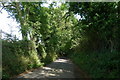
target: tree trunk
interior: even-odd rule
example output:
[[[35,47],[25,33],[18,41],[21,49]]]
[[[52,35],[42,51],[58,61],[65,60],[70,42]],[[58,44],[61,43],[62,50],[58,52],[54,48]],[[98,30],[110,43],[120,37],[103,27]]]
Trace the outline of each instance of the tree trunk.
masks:
[[[22,14],[20,7],[20,2],[17,2],[15,6],[18,13],[18,16],[20,23],[22,36],[22,39],[25,40],[27,39],[27,31],[24,25],[25,20],[21,17],[23,17]]]

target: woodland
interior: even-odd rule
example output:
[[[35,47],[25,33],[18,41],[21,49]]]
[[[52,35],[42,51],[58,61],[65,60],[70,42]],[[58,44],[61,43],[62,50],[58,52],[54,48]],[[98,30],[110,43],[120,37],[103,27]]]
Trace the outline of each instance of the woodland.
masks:
[[[20,25],[18,26],[22,35],[22,40],[20,40],[10,34],[6,34],[7,38],[6,39],[2,39],[2,77],[5,78],[9,78],[19,74],[27,70],[36,68],[44,66],[54,61],[58,58],[63,56],[68,58],[71,60],[83,70],[93,78],[120,78],[120,2],[64,2],[59,6],[58,7],[56,2],[51,3],[48,7],[43,6],[44,2],[1,2],[0,4],[3,8],[2,9],[6,10],[12,18],[16,20]],[[79,15],[79,19],[77,18]]]

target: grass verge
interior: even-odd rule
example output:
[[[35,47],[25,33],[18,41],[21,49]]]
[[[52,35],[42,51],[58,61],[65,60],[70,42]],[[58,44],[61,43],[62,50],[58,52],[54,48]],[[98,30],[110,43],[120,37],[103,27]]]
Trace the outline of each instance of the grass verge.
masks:
[[[73,61],[75,64],[76,64],[82,69],[87,72],[88,72],[89,75],[93,78],[120,78],[119,73],[120,75],[120,61],[119,56],[120,58],[120,52],[114,52],[110,53],[110,52],[101,53],[95,52],[96,53],[90,52],[92,53],[88,52],[90,53],[81,52],[83,53],[75,53],[70,56],[70,57]]]

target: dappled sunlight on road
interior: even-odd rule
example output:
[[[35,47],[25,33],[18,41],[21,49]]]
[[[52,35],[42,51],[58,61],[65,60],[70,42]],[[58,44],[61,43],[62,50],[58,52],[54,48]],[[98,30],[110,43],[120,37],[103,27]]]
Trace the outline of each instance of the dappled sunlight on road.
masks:
[[[65,59],[59,59],[50,64],[45,67],[40,68],[27,73],[27,74],[20,75],[18,78],[74,78],[74,70],[73,65],[69,60]]]
[[[60,62],[65,63],[69,61],[65,59],[59,59],[54,62]]]

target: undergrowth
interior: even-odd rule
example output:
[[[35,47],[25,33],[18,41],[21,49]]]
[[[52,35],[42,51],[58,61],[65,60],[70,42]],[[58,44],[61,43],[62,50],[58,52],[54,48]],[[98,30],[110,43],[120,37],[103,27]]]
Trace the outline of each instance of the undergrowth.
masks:
[[[2,43],[2,60],[3,58],[2,63],[2,67],[3,65],[2,71],[3,72],[2,75],[3,80],[5,78],[9,78],[13,76],[21,73],[29,69],[38,67],[43,65],[40,61],[38,57],[37,53],[34,48],[33,45],[34,44],[30,41],[21,41],[9,42],[4,40]]]
[[[75,64],[76,64],[82,69],[87,72],[88,72],[88,73],[91,77],[92,78],[120,78],[119,73],[120,75],[120,61],[119,56],[120,58],[120,52],[111,52],[113,53],[108,52],[102,53],[96,52],[92,53],[94,52],[85,53],[87,52],[82,52],[80,53],[76,53],[72,54],[70,58],[72,59]]]
[[[54,52],[51,52],[53,53],[49,53],[43,60],[43,62],[45,65],[49,64],[57,59],[58,55]]]

